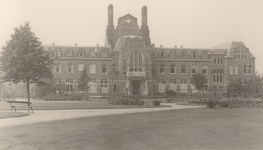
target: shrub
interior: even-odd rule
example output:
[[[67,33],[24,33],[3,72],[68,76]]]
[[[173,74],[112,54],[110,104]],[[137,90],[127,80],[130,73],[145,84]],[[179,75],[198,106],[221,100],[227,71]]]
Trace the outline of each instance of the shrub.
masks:
[[[172,90],[166,90],[166,93],[168,97],[173,97],[177,96],[177,92],[176,92]]]
[[[122,105],[143,105],[144,103],[145,102],[141,100],[140,97],[128,96],[116,96],[112,98],[113,99],[108,100],[109,104]]]
[[[154,100],[153,103],[154,106],[159,106],[162,101],[160,100]]]
[[[66,95],[54,94],[50,94],[44,97],[46,98],[43,98],[47,101],[64,101],[71,100],[75,100],[77,101],[82,100],[82,96],[78,95],[68,95],[64,94]]]
[[[212,98],[209,98],[208,102],[207,100],[207,108],[216,108],[217,103],[215,99],[214,101]]]

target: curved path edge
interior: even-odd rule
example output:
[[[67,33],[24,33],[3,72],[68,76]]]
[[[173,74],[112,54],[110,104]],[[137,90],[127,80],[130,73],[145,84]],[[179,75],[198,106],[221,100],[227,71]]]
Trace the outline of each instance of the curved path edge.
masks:
[[[43,122],[51,121],[62,120],[70,119],[87,117],[100,116],[112,115],[119,114],[126,114],[137,113],[150,112],[161,111],[179,109],[199,108],[203,108],[205,106],[195,106],[181,105],[177,105],[174,103],[166,103],[162,105],[168,105],[172,107],[151,108],[142,108],[122,109],[91,109],[71,110],[38,110],[28,116],[15,118],[5,118],[1,119],[0,128],[19,125],[29,124]]]

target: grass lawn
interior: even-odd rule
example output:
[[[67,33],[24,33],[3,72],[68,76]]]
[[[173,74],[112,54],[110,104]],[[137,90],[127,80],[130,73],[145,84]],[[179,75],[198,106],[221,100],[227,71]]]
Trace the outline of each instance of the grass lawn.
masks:
[[[220,108],[214,109],[199,108],[195,109],[174,110],[157,112],[131,114],[115,115],[107,116],[83,118],[59,121],[46,122],[33,124],[0,128],[0,149],[40,149],[52,149],[56,150],[58,149],[113,150],[163,150],[186,149],[263,149],[263,109],[236,109]]]

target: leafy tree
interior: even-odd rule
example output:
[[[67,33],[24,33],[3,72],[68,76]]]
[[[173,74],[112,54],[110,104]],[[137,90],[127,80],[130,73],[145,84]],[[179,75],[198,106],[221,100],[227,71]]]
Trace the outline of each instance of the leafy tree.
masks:
[[[197,90],[202,90],[203,92],[203,98],[204,96],[204,88],[206,80],[207,80],[204,75],[199,73],[198,71],[197,73],[192,75],[191,80],[192,84],[194,85]]]
[[[244,89],[242,83],[240,79],[230,82],[227,88],[227,95],[230,96],[241,96],[243,89]]]
[[[39,91],[39,96],[41,97],[45,96],[49,94],[56,93],[56,85],[53,79],[44,79],[44,81],[38,84],[37,84]]]
[[[2,64],[1,69],[4,73],[2,78],[4,82],[9,82],[18,83],[22,81],[27,83],[27,93],[28,101],[30,101],[30,92],[29,83],[36,83],[40,82],[44,78],[52,78],[53,76],[51,69],[55,59],[51,59],[48,53],[43,48],[39,40],[31,30],[30,23],[26,22],[24,26],[20,25],[18,28],[14,28],[14,32],[11,36],[10,40],[6,42],[6,46],[2,47],[3,51],[1,53],[0,63]]]
[[[82,72],[81,71],[81,75],[79,81],[78,80],[79,85],[79,89],[83,91],[84,93],[85,91],[86,97],[89,89],[88,83],[90,79],[90,78],[87,72],[87,68],[84,68]]]
[[[255,75],[256,73],[255,78],[255,82],[263,82],[263,75],[262,74],[258,74],[256,71]]]

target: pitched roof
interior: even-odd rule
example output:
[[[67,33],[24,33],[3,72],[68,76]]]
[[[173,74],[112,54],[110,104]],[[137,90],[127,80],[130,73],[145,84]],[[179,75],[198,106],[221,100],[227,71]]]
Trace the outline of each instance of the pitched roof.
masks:
[[[122,47],[126,44],[127,39],[133,39],[137,38],[142,39],[142,37],[131,35],[125,35],[127,36],[123,36],[118,39],[115,45],[114,51],[121,51]]]
[[[233,57],[234,55],[234,50],[236,47],[243,46],[246,48],[247,48],[244,44],[243,42],[237,42],[233,41],[228,43],[223,44],[213,47],[213,50],[214,54],[227,53],[226,57]],[[254,57],[248,50],[249,56],[249,58],[254,58]]]

